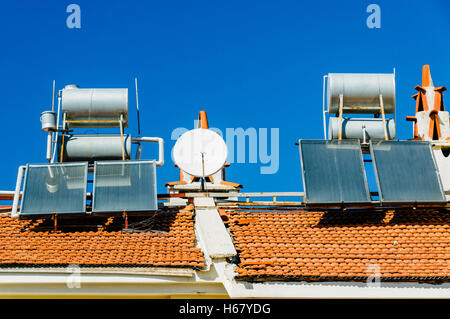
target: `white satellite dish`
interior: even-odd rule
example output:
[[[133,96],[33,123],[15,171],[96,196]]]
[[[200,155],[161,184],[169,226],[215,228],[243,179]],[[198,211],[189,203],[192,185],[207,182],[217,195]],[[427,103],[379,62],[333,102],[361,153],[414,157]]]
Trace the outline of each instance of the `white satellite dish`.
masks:
[[[207,129],[198,128],[185,132],[177,141],[173,149],[173,159],[180,169],[193,176],[198,177],[208,176],[214,174],[223,168],[227,158],[228,152],[226,144],[222,137],[214,131]]]

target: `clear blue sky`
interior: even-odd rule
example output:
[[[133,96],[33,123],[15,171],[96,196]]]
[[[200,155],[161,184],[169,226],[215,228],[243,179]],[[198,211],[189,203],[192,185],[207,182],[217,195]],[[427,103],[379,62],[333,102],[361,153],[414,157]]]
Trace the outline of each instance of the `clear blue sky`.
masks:
[[[227,171],[227,180],[243,183],[245,191],[298,191],[302,189],[298,149],[293,144],[300,138],[322,138],[322,76],[330,72],[360,72],[389,73],[395,66],[397,75],[397,121],[398,139],[412,138],[412,124],[403,120],[406,115],[413,115],[414,105],[411,95],[415,93],[414,86],[420,84],[422,64],[430,64],[435,84],[450,86],[450,40],[450,1],[319,1],[125,1],[59,0],[55,1],[12,1],[3,4],[0,13],[1,46],[0,59],[2,74],[0,79],[2,148],[0,190],[14,190],[18,165],[45,162],[46,135],[40,130],[40,113],[51,108],[51,85],[54,78],[60,90],[65,84],[75,83],[83,87],[128,87],[130,91],[130,133],[136,134],[136,117],[134,111],[133,79],[136,75],[140,80],[141,130],[143,136],[160,136],[166,140],[166,165],[158,170],[158,192],[165,192],[163,183],[179,179],[169,153],[175,142],[170,139],[171,131],[178,127],[191,128],[200,110],[208,111],[210,125],[221,128],[280,128],[280,168],[275,175],[260,175],[260,164],[233,164]],[[66,6],[75,2],[81,6],[81,30],[66,28]],[[372,2],[381,6],[381,29],[368,29],[366,8]],[[144,155],[152,157],[156,148],[147,146]]]

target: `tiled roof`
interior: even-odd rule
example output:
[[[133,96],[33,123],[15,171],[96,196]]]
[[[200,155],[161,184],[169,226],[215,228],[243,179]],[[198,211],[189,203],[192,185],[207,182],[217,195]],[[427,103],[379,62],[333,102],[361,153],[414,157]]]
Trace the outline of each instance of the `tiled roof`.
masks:
[[[372,276],[377,276],[377,270],[382,281],[418,281],[435,282],[450,281],[450,213],[443,211],[435,211],[371,212],[345,212],[275,211],[234,211],[226,211],[229,219],[228,224],[239,258],[238,278],[249,280],[328,280],[365,281]]]
[[[64,219],[58,219],[58,232],[53,232],[53,221],[49,219],[31,220],[12,219],[7,213],[0,216],[0,267],[8,267],[58,266],[70,264],[76,264],[82,266],[131,266],[135,267],[150,266],[200,268],[204,266],[204,258],[200,248],[195,248],[194,220],[192,211],[166,211],[143,217],[129,217],[128,231],[123,231],[124,221],[123,217],[99,217]]]

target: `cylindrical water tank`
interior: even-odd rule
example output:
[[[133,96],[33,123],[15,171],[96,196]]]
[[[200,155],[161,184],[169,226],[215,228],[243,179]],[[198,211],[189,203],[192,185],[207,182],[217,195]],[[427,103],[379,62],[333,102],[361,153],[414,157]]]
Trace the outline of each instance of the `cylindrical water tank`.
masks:
[[[45,111],[41,113],[40,122],[41,120],[42,130],[47,132],[52,131],[56,131],[56,113],[52,111]]]
[[[365,127],[366,135],[366,140],[380,140],[385,138],[382,119],[380,118],[365,119],[361,118],[343,118],[342,127],[342,139],[357,139],[364,140],[363,131],[363,127]],[[339,139],[339,130],[340,118],[334,117],[329,119],[328,134],[328,139]],[[386,119],[386,128],[388,139],[395,139],[396,135],[395,119]]]
[[[62,91],[62,110],[66,115],[67,121],[93,121],[89,123],[69,123],[69,126],[74,128],[79,127],[119,127],[118,122],[112,123],[101,123],[101,121],[118,121],[121,115],[123,115],[123,126],[128,127],[128,89],[95,89],[79,88],[75,85],[67,85]]]
[[[81,135],[69,135],[64,137],[64,142],[63,155],[64,161],[82,161],[105,160],[118,160],[122,159],[122,145],[121,136],[117,134],[86,134]],[[125,159],[130,159],[131,153],[131,136],[127,134],[124,137],[124,143]],[[59,149],[58,154],[60,154],[61,149],[62,139],[59,139]]]
[[[327,90],[328,112],[334,114],[339,113],[340,101],[340,94],[343,94],[344,107],[354,107],[357,109],[348,110],[344,110],[344,113],[362,113],[369,114],[379,113],[379,110],[369,109],[361,109],[357,107],[380,107],[379,95],[382,94],[383,98],[384,110],[386,114],[392,114],[395,110],[395,74],[377,74],[363,73],[359,74],[347,73],[329,73],[327,79]]]

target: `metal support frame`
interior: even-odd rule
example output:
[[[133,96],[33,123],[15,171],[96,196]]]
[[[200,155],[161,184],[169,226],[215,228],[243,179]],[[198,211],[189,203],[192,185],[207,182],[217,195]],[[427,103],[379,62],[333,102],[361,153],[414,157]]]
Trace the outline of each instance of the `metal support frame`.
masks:
[[[120,114],[120,116],[119,120],[67,120],[65,112],[63,116],[62,135],[62,141],[60,153],[60,157],[59,162],[63,162],[63,158],[64,140],[66,129],[66,125],[72,123],[118,123],[119,125],[121,140],[122,156],[122,160],[125,160],[125,156],[124,135],[123,118],[123,114]],[[60,98],[57,99],[60,100]],[[56,149],[56,144],[55,147]]]
[[[63,161],[63,156],[64,144],[65,134],[63,131],[62,135],[62,140],[61,144],[60,157],[59,162],[62,163]],[[65,129],[66,123],[66,113],[64,113],[63,118],[63,125],[62,127],[64,132]]]
[[[14,196],[11,214],[11,218],[15,218],[19,216],[18,209],[18,203],[20,198],[20,194],[22,185],[23,175],[26,169],[26,166],[20,166],[18,170],[15,192],[14,191]]]
[[[383,98],[382,94],[379,95],[380,107],[382,118],[383,127],[384,131],[385,138],[386,142],[388,140],[388,136],[387,132],[386,123],[384,107]]]
[[[346,107],[344,104],[344,98],[343,94],[339,94],[339,109],[336,115],[339,119],[339,127],[338,140],[342,140],[343,134],[343,115],[345,110],[379,110],[381,114],[382,118],[383,127],[385,140],[389,140],[387,128],[387,124],[384,107],[383,98],[382,94],[379,95],[379,101],[380,105],[371,107]],[[328,112],[326,109],[326,89],[328,76],[324,74],[323,79],[323,107],[322,111],[323,115],[323,122],[324,138],[326,141],[329,137],[327,136],[326,123],[327,125],[326,115]],[[366,135],[366,131],[364,126],[363,131],[363,144],[367,144]],[[395,124],[396,113],[394,110],[394,122]],[[395,76],[395,67],[394,69],[394,78]]]

